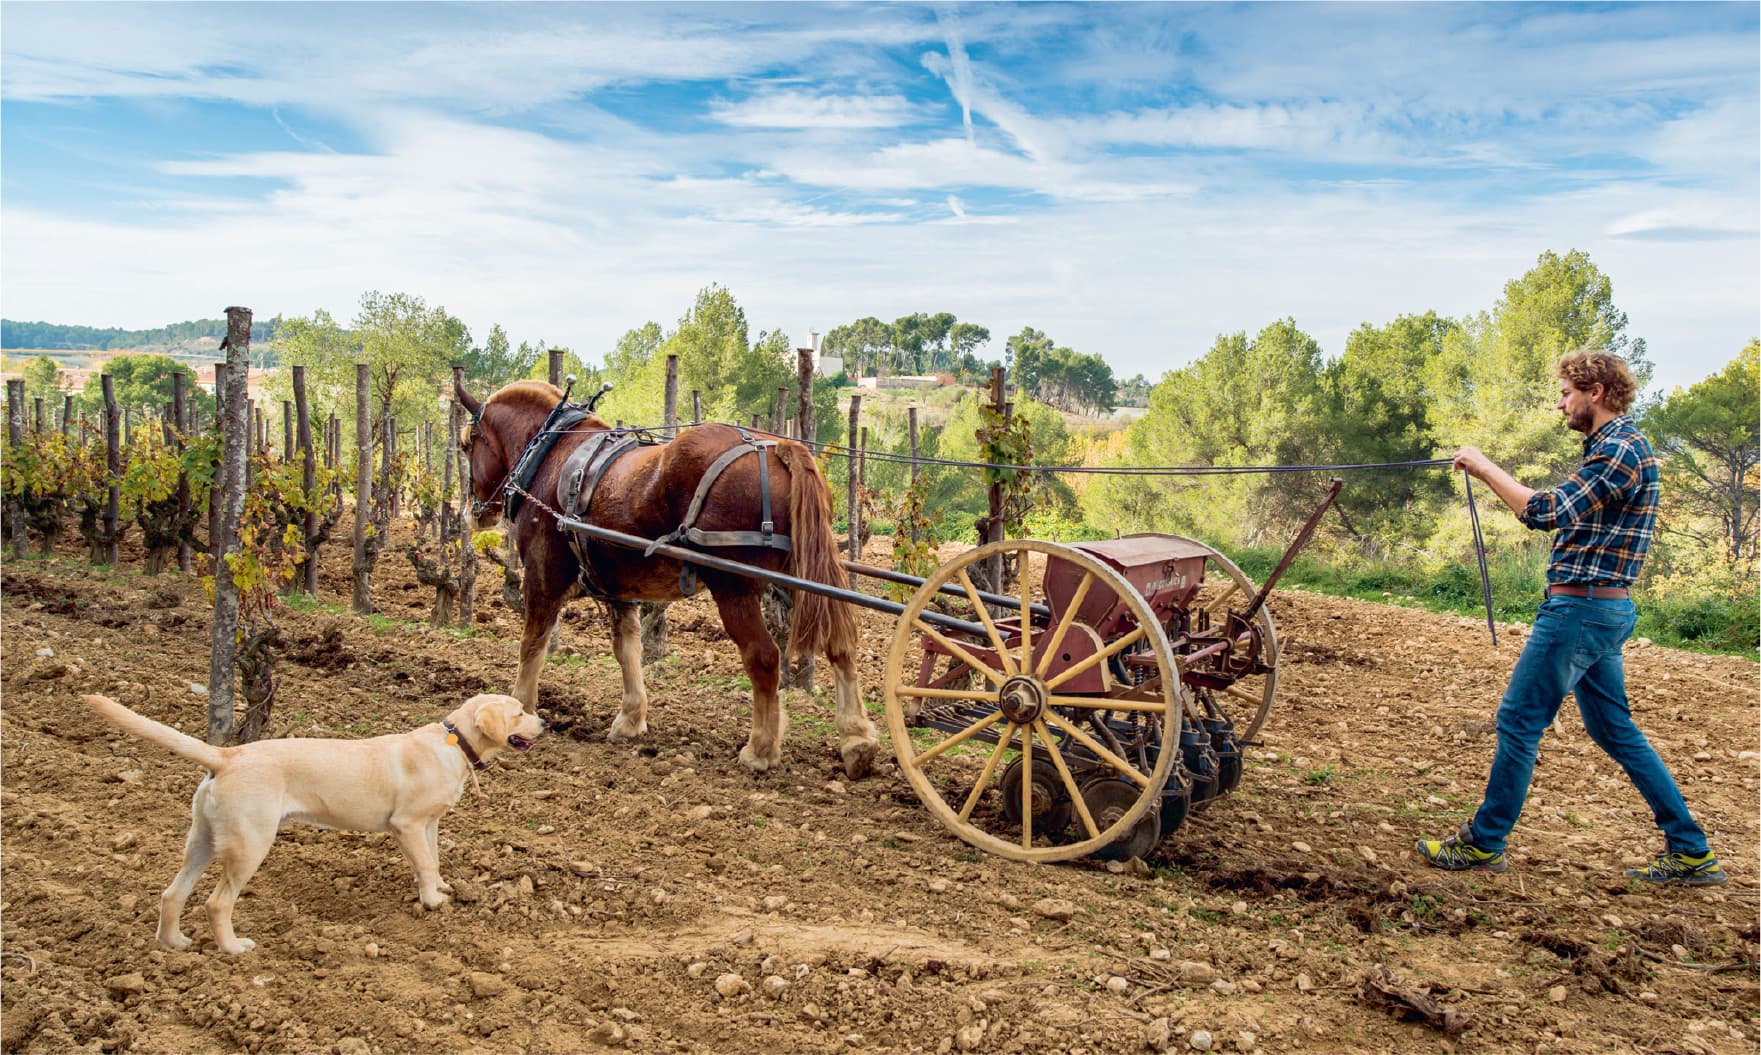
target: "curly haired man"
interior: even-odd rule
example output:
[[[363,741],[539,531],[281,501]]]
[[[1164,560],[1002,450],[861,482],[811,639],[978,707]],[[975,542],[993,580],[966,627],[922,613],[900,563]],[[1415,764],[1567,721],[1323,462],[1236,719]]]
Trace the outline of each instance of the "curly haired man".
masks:
[[[1450,870],[1505,871],[1505,842],[1525,803],[1541,737],[1569,693],[1575,696],[1588,735],[1622,768],[1650,807],[1666,841],[1665,852],[1646,868],[1625,870],[1626,877],[1658,884],[1716,885],[1728,879],[1665,764],[1632,720],[1625,688],[1622,648],[1637,620],[1629,592],[1647,552],[1659,502],[1658,466],[1651,446],[1627,413],[1638,387],[1626,362],[1607,351],[1584,349],[1565,354],[1556,365],[1561,387],[1557,405],[1570,429],[1585,434],[1582,463],[1571,477],[1547,492],[1522,485],[1475,447],[1460,448],[1452,465],[1486,482],[1527,527],[1555,532],[1544,599],[1496,714],[1497,745],[1484,799],[1473,818],[1451,837],[1419,840],[1416,849],[1431,865]]]

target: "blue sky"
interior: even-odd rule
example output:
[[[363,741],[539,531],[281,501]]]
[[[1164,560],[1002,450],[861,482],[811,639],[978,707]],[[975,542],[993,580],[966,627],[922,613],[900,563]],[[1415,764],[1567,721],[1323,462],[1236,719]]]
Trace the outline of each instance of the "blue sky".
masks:
[[[1485,309],[1544,251],[1585,250],[1608,276],[1665,389],[1711,374],[1761,330],[1761,37],[1755,4],[759,5],[6,4],[0,14],[0,309],[10,318],[145,328],[249,304],[261,317],[326,309],[346,321],[366,289],[414,292],[462,317],[480,340],[499,321],[513,339],[568,345],[597,360],[627,330],[652,320],[670,328],[707,283],[727,285],[756,329],[782,329],[796,341],[859,317],[946,310],[992,330],[991,356],[1024,325],[1149,378],[1201,355],[1217,337],[1291,316],[1336,356],[1354,327],[1431,309],[1458,316]]]

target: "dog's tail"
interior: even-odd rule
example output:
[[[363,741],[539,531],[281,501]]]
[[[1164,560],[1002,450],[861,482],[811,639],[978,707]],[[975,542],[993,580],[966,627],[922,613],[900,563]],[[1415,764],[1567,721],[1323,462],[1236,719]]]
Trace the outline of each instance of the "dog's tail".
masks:
[[[81,700],[99,715],[130,734],[155,743],[202,765],[211,771],[217,771],[225,765],[230,753],[228,749],[215,747],[141,715],[106,697],[99,695],[83,695]]]

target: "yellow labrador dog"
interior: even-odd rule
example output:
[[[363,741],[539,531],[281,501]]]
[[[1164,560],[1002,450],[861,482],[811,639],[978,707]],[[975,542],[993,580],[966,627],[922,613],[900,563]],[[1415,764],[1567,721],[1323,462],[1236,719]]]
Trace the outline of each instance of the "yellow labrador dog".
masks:
[[[256,944],[235,934],[231,919],[237,897],[269,852],[282,823],[297,822],[338,829],[393,833],[415,869],[420,904],[432,910],[447,901],[451,888],[439,875],[437,834],[440,817],[457,801],[472,770],[505,749],[526,750],[545,726],[514,697],[484,693],[468,700],[445,720],[406,733],[359,740],[296,738],[264,740],[235,747],[215,747],[140,715],[103,696],[85,695],[82,702],[124,731],[160,745],[211,770],[195,792],[183,867],[161,896],[157,940],[171,950],[187,949],[193,942],[181,932],[180,917],[189,895],[212,859],[218,857],[224,872],[206,904],[214,936],[222,952],[242,955]]]

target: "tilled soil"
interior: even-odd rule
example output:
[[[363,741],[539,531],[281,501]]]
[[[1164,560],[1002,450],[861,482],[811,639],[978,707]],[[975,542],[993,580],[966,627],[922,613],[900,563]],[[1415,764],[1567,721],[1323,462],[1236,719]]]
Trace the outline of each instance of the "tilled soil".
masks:
[[[197,890],[184,924],[197,946],[177,954],[154,943],[159,892],[177,869],[199,767],[95,722],[76,697],[98,691],[199,737],[205,727],[209,608],[195,578],[90,568],[71,549],[51,561],[9,562],[4,570],[0,822],[4,842],[0,1042],[6,1052],[564,1052],[585,1051],[836,1052],[1418,1051],[1752,1052],[1757,1034],[1757,666],[1629,643],[1627,661],[1634,713],[1675,773],[1733,877],[1717,890],[1643,889],[1618,874],[1661,848],[1644,803],[1568,709],[1548,736],[1506,875],[1437,873],[1413,856],[1413,839],[1449,833],[1476,805],[1495,742],[1491,719],[1523,633],[1505,626],[1496,650],[1474,621],[1289,591],[1273,599],[1285,652],[1277,703],[1236,793],[1197,813],[1143,865],[1020,865],[972,850],[924,812],[890,761],[867,779],[847,782],[837,759],[828,702],[790,689],[791,728],[781,769],[755,778],[734,761],[746,734],[747,702],[737,657],[704,598],[671,608],[671,655],[649,669],[651,734],[637,745],[604,742],[619,692],[603,614],[577,603],[542,680],[541,705],[558,729],[530,752],[497,761],[442,822],[442,868],[457,896],[436,913],[418,908],[411,872],[391,837],[290,827],[246,891],[234,922],[259,948],[239,958],[215,950]],[[484,566],[478,626],[472,635],[424,627],[431,596],[389,546],[375,575],[376,619],[347,615],[347,546],[329,547],[319,603],[279,612],[287,642],[271,735],[362,737],[433,723],[473,692],[506,689],[516,667],[517,622],[498,598],[498,570]],[[891,619],[864,611],[864,687],[877,718]]]

